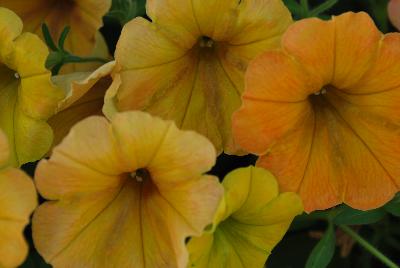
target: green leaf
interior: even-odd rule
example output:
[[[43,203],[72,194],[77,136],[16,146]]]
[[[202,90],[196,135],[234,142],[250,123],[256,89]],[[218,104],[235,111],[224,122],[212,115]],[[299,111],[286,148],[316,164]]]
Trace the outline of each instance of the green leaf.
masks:
[[[315,8],[311,11],[310,11],[309,15],[310,17],[314,17],[318,16],[323,13],[330,9],[331,8],[336,4],[337,4],[338,0],[329,0],[321,4]]]
[[[310,9],[309,8],[309,5],[308,0],[300,0],[300,3],[302,7],[306,10]]]
[[[343,206],[343,209],[334,217],[333,222],[338,225],[359,225],[376,223],[377,222],[383,218],[385,214],[385,210],[381,208],[376,209],[367,211],[363,211],[355,209],[352,208],[347,206]]]
[[[57,51],[58,49],[54,42],[52,38],[48,27],[46,23],[43,23],[42,26],[42,30],[43,36],[45,40],[45,42],[49,48],[53,51]]]
[[[400,193],[399,193],[388,203],[384,206],[384,209],[388,212],[395,216],[400,217]]]
[[[302,6],[295,0],[284,0],[285,4],[290,11],[295,17],[299,17],[300,18],[304,12],[304,10]]]
[[[322,238],[317,244],[312,251],[306,263],[305,268],[324,268],[328,266],[334,255],[335,251],[335,235],[334,231],[333,224],[329,224],[329,226],[327,230]]]
[[[62,51],[66,51],[64,49],[64,44],[67,37],[70,31],[70,26],[66,26],[63,30],[61,34],[58,42],[59,47]]]

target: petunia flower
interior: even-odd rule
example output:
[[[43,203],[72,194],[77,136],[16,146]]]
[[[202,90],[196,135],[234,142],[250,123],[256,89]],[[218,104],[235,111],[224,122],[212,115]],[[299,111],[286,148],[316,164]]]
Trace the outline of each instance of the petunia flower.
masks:
[[[116,62],[110,62],[100,67],[93,72],[76,72],[52,77],[52,81],[59,87],[63,89],[66,97],[58,103],[56,114],[47,121],[54,131],[54,137],[53,144],[56,145],[60,143],[74,125],[83,119],[93,115],[103,115],[102,109],[104,104],[105,93],[112,81],[111,74]]]
[[[111,0],[16,0],[0,0],[0,6],[8,8],[12,10],[21,17],[24,23],[24,30],[30,32],[34,33],[42,37],[42,32],[41,27],[43,23],[48,24],[52,37],[57,41],[66,26],[70,26],[71,30],[65,43],[66,50],[76,55],[83,56],[94,55],[92,56],[108,57],[108,50],[104,39],[97,30],[103,25],[102,18],[111,6]],[[88,71],[99,66],[98,62],[88,64],[71,64],[65,65],[62,70],[65,74],[74,71]]]
[[[23,233],[25,226],[29,223],[30,215],[37,205],[37,199],[35,187],[31,179],[23,172],[18,169],[10,167],[8,163],[8,159],[10,150],[5,134],[0,130],[0,267],[5,268],[10,268],[17,267],[22,264],[28,253],[28,246],[24,238]]]
[[[39,163],[35,177],[36,186],[43,197],[49,200],[37,209],[33,218],[33,235],[35,246],[46,261],[56,267],[186,267],[188,256],[185,244],[185,237],[199,235],[211,221],[224,192],[216,177],[203,174],[213,166],[216,158],[215,149],[209,141],[195,132],[179,130],[173,122],[159,119],[142,112],[126,112],[115,116],[110,124],[104,117],[94,116],[84,120],[74,126],[66,138],[54,149],[50,160],[43,160]]]
[[[16,14],[9,10],[4,8],[0,8],[0,128],[4,130],[10,143],[10,164],[16,166],[39,159],[46,153],[52,142],[52,130],[46,122],[47,119],[54,114],[58,102],[64,97],[62,91],[54,86],[50,81],[51,73],[44,67],[48,51],[45,45],[36,35],[29,33],[25,33],[21,34],[23,26],[21,21]]]
[[[243,90],[243,75],[249,61],[263,51],[277,47],[281,36],[292,20],[289,12],[281,0],[217,0],[213,1],[195,0],[149,0],[147,4],[147,15],[151,18],[151,22],[143,18],[136,18],[124,26],[115,54],[117,69],[114,79],[114,85],[107,95],[105,111],[110,118],[117,111],[143,110],[166,119],[173,119],[180,128],[194,130],[208,137],[216,147],[218,152],[224,150],[228,153],[234,153],[239,150],[232,140],[231,120],[232,113],[240,106],[241,101],[240,96]]]
[[[388,16],[390,20],[391,23],[399,30],[400,30],[400,0],[390,0],[388,3],[387,10],[388,8]]]
[[[283,191],[290,191],[300,193],[307,211],[329,208],[343,202],[354,208],[365,210],[376,208],[390,200],[400,188],[400,110],[398,106],[400,99],[400,33],[393,33],[384,35],[377,29],[372,20],[366,13],[353,13],[349,12],[325,21],[314,18],[302,20],[291,26],[282,38],[282,51],[264,53],[252,63],[246,75],[246,89],[243,95],[243,106],[234,116],[234,131],[237,142],[250,152],[260,155],[257,165],[269,169],[276,176]]]
[[[263,267],[271,251],[282,238],[288,229],[294,217],[303,211],[302,203],[300,197],[294,193],[279,193],[278,184],[273,175],[265,169],[252,167],[236,169],[228,174],[223,181],[225,192],[225,199],[220,206],[214,222],[214,230],[199,237],[192,238],[188,244],[191,265],[188,267],[224,267],[228,268],[233,267],[254,268]]]

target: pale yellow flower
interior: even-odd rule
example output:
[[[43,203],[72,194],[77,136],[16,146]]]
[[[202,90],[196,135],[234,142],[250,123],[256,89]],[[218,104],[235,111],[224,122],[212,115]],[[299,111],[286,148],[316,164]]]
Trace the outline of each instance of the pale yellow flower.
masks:
[[[41,160],[36,172],[35,181],[38,189],[42,196],[50,201],[46,202],[37,209],[33,218],[33,236],[36,248],[46,261],[56,267],[152,267],[186,267],[188,260],[185,239],[189,236],[201,234],[206,225],[210,223],[224,192],[216,177],[204,175],[214,164],[216,157],[215,149],[209,141],[195,132],[178,130],[173,122],[160,120],[142,112],[126,112],[115,116],[110,124],[104,117],[95,116],[84,120],[74,126],[66,138],[54,150],[50,160]]]

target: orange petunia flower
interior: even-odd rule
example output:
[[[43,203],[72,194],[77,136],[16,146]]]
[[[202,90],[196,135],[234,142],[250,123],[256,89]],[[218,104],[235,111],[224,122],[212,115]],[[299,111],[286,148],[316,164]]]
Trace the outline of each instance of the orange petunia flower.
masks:
[[[23,233],[25,226],[29,223],[30,215],[37,205],[37,197],[35,188],[31,179],[23,172],[18,169],[9,166],[9,146],[5,135],[0,129],[0,267],[5,268],[10,268],[17,267],[22,264],[28,253],[28,246],[24,238]]]
[[[23,30],[42,36],[42,32],[41,27],[43,23],[47,23],[53,38],[58,40],[63,30],[66,26],[70,26],[71,30],[64,47],[71,53],[81,56],[87,56],[91,54],[97,56],[104,57],[108,57],[108,51],[104,39],[97,30],[103,25],[102,18],[111,6],[111,0],[0,0],[0,6],[11,9],[21,17],[24,23],[25,29]],[[69,64],[64,66],[62,70],[66,72],[86,70],[93,70],[93,66],[99,66],[99,63],[91,64]]]
[[[187,267],[188,255],[185,245],[185,238],[192,235],[200,235],[207,224],[211,223],[223,193],[222,187],[214,176],[204,175],[213,165],[216,158],[215,149],[209,141],[195,132],[179,130],[172,121],[164,121],[141,112],[126,112],[115,116],[110,124],[104,117],[95,116],[84,120],[74,126],[67,137],[54,150],[50,160],[44,160],[38,164],[35,181],[38,189],[43,197],[50,200],[39,207],[33,216],[33,236],[36,248],[49,263],[56,267]]]
[[[291,26],[282,38],[282,51],[265,53],[253,62],[249,68],[246,78],[246,89],[243,95],[243,106],[234,116],[234,130],[236,141],[249,151],[261,156],[257,165],[270,169],[277,178],[283,191],[298,192],[303,200],[307,211],[328,208],[343,202],[355,208],[364,210],[379,207],[392,198],[400,186],[400,108],[400,34],[396,33],[384,35],[380,33],[367,13],[346,13],[326,22],[315,18],[302,20]]]
[[[143,110],[167,119],[173,119],[180,128],[195,130],[209,138],[219,151],[225,150],[228,154],[239,151],[232,140],[231,115],[241,104],[240,96],[243,90],[243,75],[249,61],[261,52],[278,46],[282,34],[292,22],[291,15],[281,0],[249,0],[245,1],[227,0],[206,1],[202,0],[148,0],[147,5],[147,12],[152,22],[142,18],[137,18],[125,25],[115,53],[117,68],[113,88],[108,92],[105,110],[110,118],[115,111]]]

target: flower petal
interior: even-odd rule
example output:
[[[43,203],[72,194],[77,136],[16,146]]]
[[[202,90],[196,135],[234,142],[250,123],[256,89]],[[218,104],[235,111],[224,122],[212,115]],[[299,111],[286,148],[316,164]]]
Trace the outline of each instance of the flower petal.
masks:
[[[10,149],[8,143],[7,138],[3,131],[0,130],[0,168],[1,168],[7,164],[10,156]]]
[[[381,41],[378,53],[373,65],[371,67],[358,82],[349,89],[350,93],[357,94],[366,94],[384,92],[384,91],[393,89],[400,86],[400,82],[398,78],[398,74],[400,70],[400,62],[399,64],[400,56],[400,33],[389,33],[384,36],[382,41]]]
[[[120,145],[124,160],[129,166],[132,169],[147,167],[154,178],[154,182],[159,186],[173,187],[190,178],[194,179],[200,174],[207,172],[214,165],[216,156],[215,149],[209,141],[200,135],[191,131],[183,132],[176,127],[172,122],[166,122],[158,118],[154,118],[149,115],[142,112],[126,112],[115,116],[112,121],[114,133]],[[137,155],[133,152],[141,152]],[[196,139],[196,143],[191,142]],[[196,151],[196,155],[192,154]]]
[[[285,51],[292,56],[304,67],[308,74],[308,75],[313,77],[313,81],[319,81],[314,86],[319,91],[321,87],[327,84],[332,80],[335,56],[334,48],[335,44],[335,26],[333,21],[325,21],[315,18],[310,18],[308,19],[300,20],[288,28],[282,38],[282,46]],[[313,42],[309,42],[312,38]]]
[[[0,46],[0,54],[2,58],[3,58],[7,57],[5,52],[9,52],[7,48],[13,40],[19,36],[22,32],[23,26],[21,19],[16,16],[15,13],[8,9],[4,8],[0,8],[0,30],[2,43],[1,41]]]
[[[363,155],[363,161],[362,163],[353,159],[351,163],[361,165],[358,169],[362,170],[366,163],[369,168],[368,176],[360,177],[355,175],[348,178],[348,185],[346,190],[345,199],[348,203],[362,209],[379,207],[383,204],[390,200],[400,187],[399,173],[397,156],[400,151],[399,135],[400,123],[400,115],[396,108],[400,97],[399,88],[381,93],[357,96],[358,95],[348,95],[341,92],[337,92],[330,97],[330,101],[337,111],[338,115],[343,118],[351,129],[355,137],[360,141],[362,146],[366,151]],[[359,157],[356,153],[358,150],[353,145],[351,157]],[[345,174],[351,174],[349,171]],[[358,144],[354,141],[354,145]],[[363,185],[361,189],[359,185]]]
[[[398,67],[396,63],[398,38],[396,34],[383,35],[379,32],[369,16],[364,13],[350,13],[337,16],[330,22],[325,22],[315,19],[309,19],[296,22],[283,37],[283,51],[274,53],[282,56],[273,58],[273,53],[266,53],[254,61],[248,70],[242,108],[234,115],[234,131],[237,142],[246,149],[260,155],[257,165],[267,168],[278,178],[282,190],[298,192],[303,200],[306,211],[325,209],[344,202],[355,208],[364,210],[378,208],[392,198],[399,189],[398,172],[399,135],[400,117],[395,107],[398,102],[398,82],[395,78]],[[287,57],[286,53],[293,57],[298,65],[282,60]],[[299,92],[306,96],[303,102],[292,102],[299,99]],[[334,61],[330,55],[329,47],[335,52]],[[330,38],[334,24],[335,39]],[[279,82],[277,87],[270,86],[275,80]],[[326,37],[316,39],[317,32]],[[329,64],[333,66],[333,77],[330,78],[331,71]],[[299,72],[296,68],[307,71],[307,73]],[[266,76],[267,71],[274,76]]]
[[[16,267],[22,264],[28,253],[28,247],[23,236],[23,231],[26,225],[28,224],[30,215],[37,205],[37,198],[35,189],[32,181],[24,172],[11,168],[5,168],[0,171],[0,189],[2,189],[0,196],[0,256],[2,256],[0,262],[1,267]]]
[[[0,126],[4,131],[10,143],[10,163],[15,166],[34,161],[42,157],[48,150],[52,140],[52,133],[50,128],[45,122],[55,111],[58,101],[63,98],[63,94],[61,90],[53,86],[50,81],[50,73],[45,69],[44,65],[48,52],[45,45],[39,38],[32,34],[26,33],[19,35],[22,26],[19,18],[12,12],[4,8],[0,8],[1,15],[0,26],[1,31],[4,36],[0,43],[0,74],[2,82],[0,84],[1,95],[0,98]]]
[[[188,243],[191,265],[198,267],[263,267],[272,249],[282,238],[294,217],[302,212],[302,206],[300,198],[294,193],[279,194],[277,182],[270,172],[260,168],[249,167],[235,170],[227,175],[223,182],[225,190],[225,200],[227,209],[225,216],[212,234],[207,233],[198,238],[194,237]]]
[[[111,62],[102,66],[92,73],[79,72],[66,75],[60,75],[52,78],[54,83],[65,91],[66,98],[59,102],[58,106],[57,113],[48,120],[49,125],[51,126],[54,132],[54,137],[53,144],[56,145],[65,137],[72,127],[74,125],[81,120],[93,115],[102,115],[102,109],[104,105],[104,101],[105,93],[112,81],[110,75],[115,65],[115,62]]]
[[[37,168],[35,181],[40,192],[46,199],[54,200],[45,203],[36,210],[33,220],[33,233],[36,247],[48,262],[55,266],[96,267],[100,265],[124,267],[138,266],[145,267],[186,267],[188,258],[184,240],[190,235],[200,235],[204,228],[210,223],[223,193],[221,186],[216,177],[203,175],[215,162],[215,152],[211,143],[197,133],[180,131],[170,122],[166,122],[141,112],[128,112],[115,115],[111,123],[100,117],[91,117],[82,121],[75,126],[61,144],[56,147],[50,160],[43,160]],[[148,175],[139,178],[139,172],[144,169]]]
[[[236,20],[239,14],[238,8],[239,6],[237,1],[233,0],[223,0],[208,2],[200,0],[193,0],[192,2],[194,15],[193,15],[200,30],[201,35],[210,37],[214,40],[219,41],[223,41],[232,34],[232,32],[235,28]],[[210,9],[218,15],[219,16],[210,16]]]
[[[236,20],[237,25],[234,32],[234,36],[230,39],[229,44],[237,46],[254,43],[253,44],[263,41],[274,39],[279,42],[281,36],[292,22],[292,20],[290,12],[281,0],[248,0],[246,1],[240,1],[238,18]]]
[[[275,0],[258,0],[244,1],[222,0],[211,2],[183,0],[175,1],[161,0],[163,1],[149,1],[147,7],[151,22],[137,17],[125,26],[117,46],[116,57],[117,67],[113,77],[114,81],[106,95],[104,111],[109,118],[118,111],[143,110],[166,119],[173,119],[180,128],[195,130],[211,140],[219,153],[223,150],[227,153],[241,154],[242,152],[238,145],[233,141],[231,120],[232,114],[240,105],[240,96],[243,91],[243,76],[249,61],[262,52],[277,47],[282,33],[291,22],[290,14],[282,2]],[[210,10],[220,15],[209,17]]]
[[[382,34],[381,34],[368,14],[363,12],[357,13],[348,12],[337,17],[333,17],[332,21],[335,25],[335,59],[334,74],[332,82],[333,85],[338,88],[345,89],[350,87],[360,80],[360,79],[372,65],[377,53],[380,39],[382,38]]]

